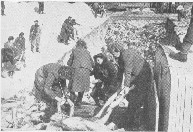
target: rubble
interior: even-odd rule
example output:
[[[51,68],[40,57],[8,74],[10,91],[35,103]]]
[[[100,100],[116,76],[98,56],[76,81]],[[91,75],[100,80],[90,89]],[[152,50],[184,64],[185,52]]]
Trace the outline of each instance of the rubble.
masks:
[[[141,21],[135,20],[119,20],[109,24],[108,30],[105,37],[108,47],[110,47],[110,45],[115,44],[119,47],[121,48],[123,43],[130,43],[131,46],[139,51],[141,55],[142,56],[148,60],[152,60],[153,58],[153,52],[155,51],[156,43],[158,42],[166,36],[166,34],[165,25],[163,20],[139,20]],[[145,51],[148,51],[148,54],[145,53]]]

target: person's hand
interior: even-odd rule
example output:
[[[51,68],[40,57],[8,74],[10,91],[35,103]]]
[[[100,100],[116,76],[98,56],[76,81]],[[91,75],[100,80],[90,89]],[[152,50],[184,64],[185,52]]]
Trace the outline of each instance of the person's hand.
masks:
[[[98,82],[103,82],[99,79],[97,79]]]
[[[63,100],[61,98],[57,97],[54,98],[58,101],[56,102],[61,102]]]
[[[66,101],[67,100],[57,97],[55,97],[55,98],[60,105],[64,104]]]

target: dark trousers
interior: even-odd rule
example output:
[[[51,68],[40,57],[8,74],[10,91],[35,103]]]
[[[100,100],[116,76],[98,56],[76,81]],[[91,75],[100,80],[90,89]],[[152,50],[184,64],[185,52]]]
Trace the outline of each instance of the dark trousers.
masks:
[[[90,95],[91,95],[91,96],[94,100],[96,104],[99,104],[99,99],[103,100],[104,102],[105,100],[105,95],[102,89],[102,86],[103,82],[100,82],[96,83]]]

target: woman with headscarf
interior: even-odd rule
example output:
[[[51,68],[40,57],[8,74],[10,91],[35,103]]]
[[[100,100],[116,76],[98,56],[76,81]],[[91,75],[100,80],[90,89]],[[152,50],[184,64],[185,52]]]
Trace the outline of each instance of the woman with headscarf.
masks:
[[[85,41],[80,39],[81,40],[78,40],[76,44],[76,48],[72,50],[72,54],[71,54],[69,59],[67,63],[67,65],[72,67],[74,70],[73,82],[70,82],[71,87],[70,92],[71,90],[71,100],[74,102],[75,100],[75,104],[76,106],[80,106],[80,104],[81,104],[84,92],[89,90],[90,84],[90,72],[92,71],[92,67],[94,67],[94,63],[90,54],[88,50],[87,49],[86,43]],[[75,99],[75,92],[78,92],[78,96],[76,100],[76,102]]]

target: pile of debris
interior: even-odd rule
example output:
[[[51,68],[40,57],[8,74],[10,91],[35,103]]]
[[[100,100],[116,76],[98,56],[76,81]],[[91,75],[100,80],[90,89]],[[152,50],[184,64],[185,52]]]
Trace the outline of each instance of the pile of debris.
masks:
[[[115,44],[121,47],[124,42],[129,43],[133,48],[137,49],[144,58],[152,60],[151,59],[153,58],[149,55],[154,53],[152,52],[155,51],[156,43],[158,42],[166,36],[165,23],[164,24],[163,20],[139,20],[141,21],[135,20],[119,20],[109,24],[108,30],[105,37],[106,42],[109,47],[110,47],[110,45]],[[147,52],[145,51],[150,51],[151,49],[151,52],[148,52],[148,54],[146,54]]]
[[[62,112],[62,113],[57,112],[50,116],[48,115],[50,111],[50,110],[46,105],[44,102],[36,103],[34,96],[29,91],[23,90],[16,96],[12,97],[8,99],[1,99],[1,130],[4,131],[9,130],[7,131],[16,130],[22,130],[26,131],[33,130],[66,131],[112,131],[110,130],[117,131],[126,131],[122,128],[123,129],[118,129],[118,127],[112,122],[107,125],[98,118],[93,116],[97,113],[96,112],[100,110],[98,107],[91,105],[82,105],[82,108],[75,108],[74,115],[74,117],[69,117],[66,113]],[[108,118],[106,119],[105,123],[106,122]]]

